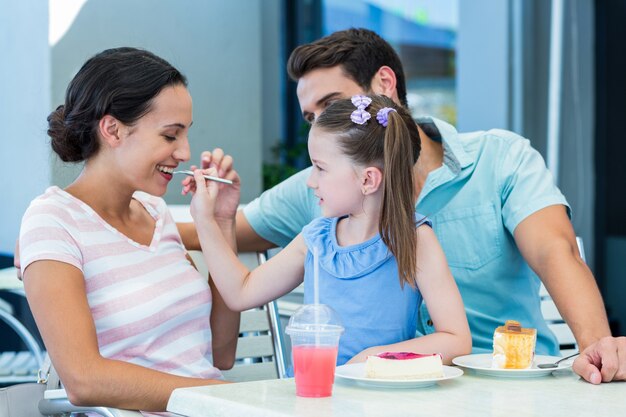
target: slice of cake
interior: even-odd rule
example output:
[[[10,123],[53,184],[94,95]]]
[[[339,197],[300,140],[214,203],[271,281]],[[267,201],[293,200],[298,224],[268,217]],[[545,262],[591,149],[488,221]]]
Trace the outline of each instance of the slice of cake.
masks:
[[[385,352],[374,356],[368,356],[366,362],[366,377],[374,379],[391,379],[404,380],[417,379],[438,378],[444,376],[443,371],[442,358],[440,354],[420,354],[409,352]]]
[[[493,354],[492,367],[502,369],[527,369],[531,367],[534,356],[536,340],[536,329],[532,328],[522,328],[519,322],[511,320],[507,320],[504,326],[497,327],[494,333],[493,344]]]

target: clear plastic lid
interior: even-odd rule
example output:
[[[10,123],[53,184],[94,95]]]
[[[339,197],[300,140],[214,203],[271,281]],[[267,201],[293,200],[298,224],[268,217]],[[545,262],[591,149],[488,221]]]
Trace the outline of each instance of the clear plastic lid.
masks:
[[[342,322],[337,313],[329,306],[322,304],[308,304],[302,306],[292,315],[286,328],[285,332],[290,335],[306,333],[343,333],[344,329]]]

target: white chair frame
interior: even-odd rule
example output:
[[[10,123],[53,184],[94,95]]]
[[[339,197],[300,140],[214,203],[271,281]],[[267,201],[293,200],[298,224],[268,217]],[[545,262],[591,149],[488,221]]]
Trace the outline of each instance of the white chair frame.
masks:
[[[4,302],[0,296],[0,302],[3,302],[0,306],[0,321],[2,321],[10,327],[24,344],[28,350],[27,352],[34,358],[37,368],[41,368],[45,354],[36,339],[26,327],[14,316],[9,304]],[[36,380],[36,377],[31,375],[18,377],[14,376],[0,377],[0,383],[5,384],[28,382]],[[24,292],[21,290],[7,290],[19,295],[25,296]]]

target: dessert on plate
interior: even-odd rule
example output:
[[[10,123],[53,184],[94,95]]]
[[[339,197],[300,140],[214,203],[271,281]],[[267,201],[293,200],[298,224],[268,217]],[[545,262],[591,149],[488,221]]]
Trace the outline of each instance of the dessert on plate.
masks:
[[[493,354],[492,367],[500,369],[529,369],[532,365],[535,351],[536,339],[536,329],[532,328],[523,328],[519,322],[512,320],[507,320],[505,324],[496,328],[493,339]]]
[[[365,374],[367,378],[378,379],[388,379],[403,380],[422,379],[439,378],[444,376],[443,371],[442,358],[440,354],[421,354],[410,352],[386,352],[376,355],[368,356],[366,361]]]

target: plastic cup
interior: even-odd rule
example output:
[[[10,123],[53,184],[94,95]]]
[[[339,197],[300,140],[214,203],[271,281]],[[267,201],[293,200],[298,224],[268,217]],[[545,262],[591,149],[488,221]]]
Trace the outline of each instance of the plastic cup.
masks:
[[[328,306],[321,304],[311,304],[300,307],[290,319],[285,332],[291,336],[292,354],[297,396],[306,397],[326,397],[331,396],[337,357],[339,339],[344,329],[336,313]]]

